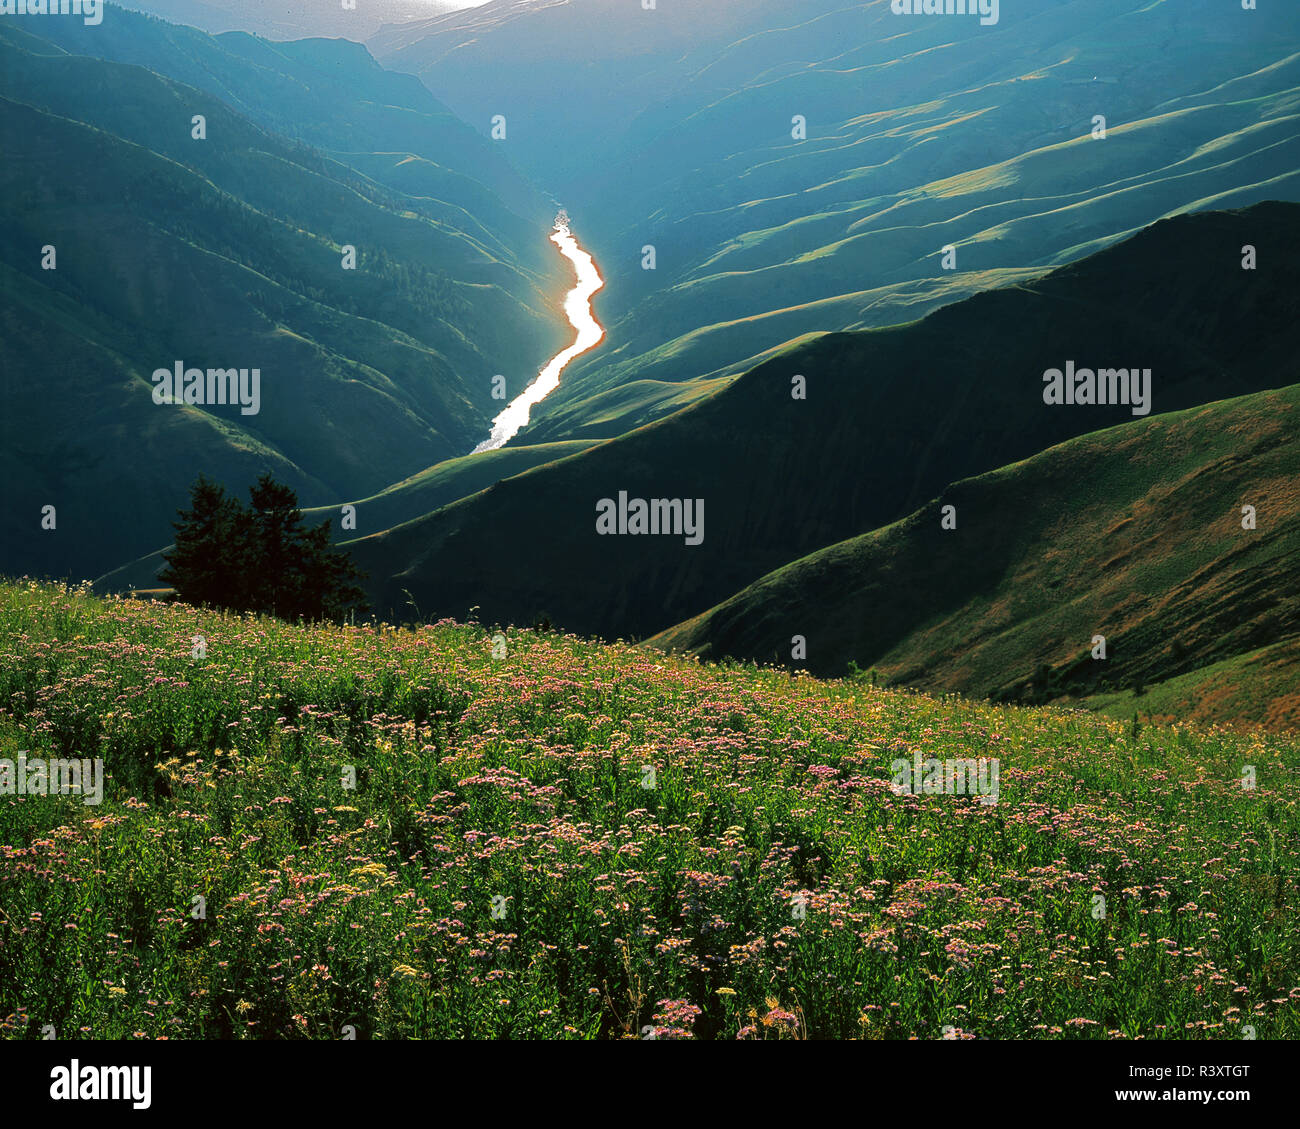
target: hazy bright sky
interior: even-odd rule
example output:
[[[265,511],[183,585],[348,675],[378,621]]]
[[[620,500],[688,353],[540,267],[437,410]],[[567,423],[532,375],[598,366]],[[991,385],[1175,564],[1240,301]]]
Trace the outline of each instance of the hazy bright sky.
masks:
[[[191,25],[212,33],[241,30],[277,39],[292,39],[318,35],[341,36],[364,42],[385,23],[398,23],[460,8],[479,7],[490,0],[358,0],[356,9],[343,10],[338,0],[115,0],[124,7],[147,12],[172,22]]]

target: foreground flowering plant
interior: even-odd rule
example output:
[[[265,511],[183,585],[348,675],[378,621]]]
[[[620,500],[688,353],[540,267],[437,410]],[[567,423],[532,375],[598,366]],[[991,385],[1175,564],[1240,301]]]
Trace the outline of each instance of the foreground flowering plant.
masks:
[[[512,630],[445,622],[412,630],[296,626],[24,582],[0,586],[0,756],[102,757],[107,777],[102,804],[88,808],[74,796],[0,795],[0,1033],[8,1037],[176,1038],[1294,1038],[1300,1035],[1300,739],[1184,727],[1135,729],[1076,711],[1015,709],[799,677],[750,666],[706,666],[637,648]],[[997,758],[998,802],[960,794],[902,794],[890,784],[894,760]]]

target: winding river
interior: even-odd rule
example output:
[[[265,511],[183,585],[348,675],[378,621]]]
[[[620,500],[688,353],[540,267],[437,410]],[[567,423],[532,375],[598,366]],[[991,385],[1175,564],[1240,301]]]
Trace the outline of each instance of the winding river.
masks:
[[[530,409],[558,387],[561,373],[571,360],[596,346],[604,338],[604,329],[595,319],[591,306],[591,297],[605,285],[590,254],[583,250],[571,233],[565,213],[560,214],[550,239],[573,265],[577,276],[577,283],[565,297],[564,310],[577,335],[574,343],[554,356],[541,371],[535,380],[494,419],[490,436],[476,447],[473,453],[496,449],[505,445],[529,421]]]

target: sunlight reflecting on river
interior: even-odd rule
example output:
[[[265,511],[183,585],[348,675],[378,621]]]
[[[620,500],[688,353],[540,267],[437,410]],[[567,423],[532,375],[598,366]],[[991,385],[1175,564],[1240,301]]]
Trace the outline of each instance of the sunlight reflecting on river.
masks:
[[[574,266],[577,276],[577,284],[565,297],[564,310],[577,335],[574,343],[553,357],[541,371],[537,378],[494,419],[490,437],[474,448],[474,453],[499,448],[509,441],[529,420],[530,409],[558,387],[562,371],[572,359],[596,346],[603,339],[604,329],[593,316],[590,299],[604,284],[590,255],[579,246],[565,223],[558,221],[550,238]]]

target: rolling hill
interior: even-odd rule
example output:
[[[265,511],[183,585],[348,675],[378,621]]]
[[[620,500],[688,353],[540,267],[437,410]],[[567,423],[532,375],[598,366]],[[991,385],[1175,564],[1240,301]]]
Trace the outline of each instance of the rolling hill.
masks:
[[[902,685],[1010,700],[1098,696],[1100,705],[1205,721],[1247,718],[1276,725],[1300,726],[1300,673],[1291,661],[1300,635],[1300,384],[1095,431],[988,474],[958,482],[900,522],[819,551],[766,576],[713,609],[653,638],[651,644],[717,658],[753,659],[841,675],[851,662]],[[1245,661],[1276,669],[1271,692],[1241,702],[1230,669]],[[1182,709],[1145,688],[1181,676],[1202,684],[1208,668],[1215,673],[1215,693],[1203,684]],[[806,639],[806,661],[791,662],[793,635]],[[955,506],[955,529],[942,527],[945,506]],[[1097,634],[1106,639],[1105,661],[1092,655]],[[1243,528],[1243,506],[1254,507],[1254,528]]]
[[[495,642],[482,623],[386,627],[294,624],[148,601],[97,599],[74,587],[0,582],[0,758],[101,757],[99,804],[88,812],[79,796],[7,797],[0,807],[0,886],[11,927],[0,951],[0,1011],[7,1041],[38,1038],[46,1023],[99,1040],[255,1039],[261,1057],[279,1040],[338,1040],[343,1018],[361,1039],[824,1039],[909,1041],[909,1064],[943,1037],[1050,1041],[1088,1057],[1103,1040],[1219,1056],[1251,1036],[1285,1046],[1300,1036],[1295,984],[1300,857],[1300,736],[1130,725],[1062,709],[1012,707],[692,661],[550,633],[511,631]],[[943,790],[893,787],[910,757],[978,763]],[[190,891],[203,891],[207,920],[188,914]]]
[[[516,442],[618,435],[703,396],[805,333],[893,325],[985,289],[1029,280],[1180,211],[1300,198],[1300,30],[1294,10],[1268,5],[1249,13],[1216,0],[1025,0],[1003,5],[995,27],[971,19],[895,17],[887,0],[675,6],[646,12],[621,0],[571,0],[564,4],[500,3],[383,30],[368,43],[384,64],[415,73],[465,119],[486,133],[495,114],[510,127],[500,147],[569,206],[610,283],[597,301],[609,337],[601,350],[577,361]],[[646,246],[655,248],[655,270],[641,269]],[[1096,116],[1105,117],[1105,140],[1094,138]]]
[[[380,609],[401,609],[408,589],[426,613],[461,615],[472,605],[499,621],[528,622],[541,611],[571,631],[631,638],[654,635],[707,610],[774,570],[814,551],[901,520],[959,479],[981,475],[1077,436],[1138,419],[1131,406],[1045,404],[1043,374],[1069,364],[1151,369],[1153,416],[1294,383],[1295,326],[1300,314],[1300,206],[1276,202],[1232,212],[1208,212],[1162,221],[1124,242],[1026,284],[984,293],[939,310],[916,322],[880,330],[822,335],[791,347],[710,396],[655,424],[511,479],[413,522],[351,543],[354,554],[370,573]],[[601,536],[596,528],[597,503],[624,490],[630,498],[704,499],[703,543],[687,545],[683,536]],[[1242,248],[1256,245],[1258,269],[1244,270]],[[802,376],[807,398],[795,398]]]

